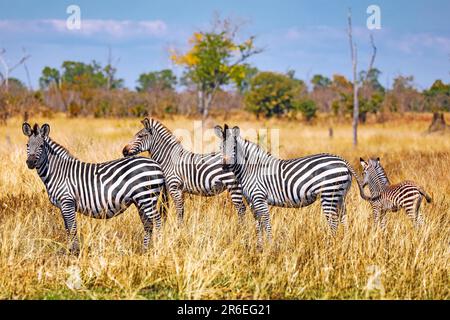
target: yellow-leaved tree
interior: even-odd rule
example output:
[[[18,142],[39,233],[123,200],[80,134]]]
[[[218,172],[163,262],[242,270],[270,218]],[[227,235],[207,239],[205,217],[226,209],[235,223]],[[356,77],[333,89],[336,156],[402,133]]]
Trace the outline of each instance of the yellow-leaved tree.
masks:
[[[189,83],[194,85],[198,94],[198,111],[202,114],[203,118],[207,117],[212,102],[214,98],[215,92],[223,86],[232,84],[239,88],[246,79],[247,74],[251,68],[246,62],[249,57],[260,52],[260,49],[255,48],[253,36],[242,42],[237,41],[237,32],[238,28],[232,26],[227,20],[211,31],[207,31],[195,32],[189,41],[190,48],[185,53],[181,53],[174,50],[171,51],[171,58],[172,62],[185,68],[183,79]]]

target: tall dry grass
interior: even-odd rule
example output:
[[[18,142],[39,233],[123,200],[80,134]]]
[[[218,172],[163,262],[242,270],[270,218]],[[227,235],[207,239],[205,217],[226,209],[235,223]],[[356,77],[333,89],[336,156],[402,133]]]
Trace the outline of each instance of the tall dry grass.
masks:
[[[234,298],[275,299],[333,298],[449,299],[450,135],[423,135],[430,118],[421,116],[379,124],[371,124],[360,127],[360,144],[357,149],[351,147],[350,125],[342,124],[334,126],[334,138],[328,138],[328,125],[323,120],[314,125],[274,120],[258,123],[247,120],[226,120],[231,125],[239,124],[242,129],[265,127],[280,129],[280,155],[286,158],[321,152],[330,152],[343,156],[359,170],[358,157],[379,156],[393,182],[408,179],[416,180],[433,198],[433,203],[421,205],[427,224],[422,230],[415,230],[403,212],[389,213],[387,232],[384,236],[372,227],[370,206],[359,197],[355,181],[347,198],[349,231],[340,230],[336,239],[331,238],[318,202],[303,209],[271,208],[274,241],[261,254],[255,250],[255,234],[253,216],[247,213],[244,228],[238,228],[236,213],[226,193],[214,198],[186,197],[185,227],[178,229],[172,204],[167,221],[149,253],[141,253],[143,230],[135,207],[106,222],[78,215],[79,231],[82,238],[82,249],[79,257],[59,255],[58,250],[65,245],[65,233],[59,211],[49,203],[42,183],[36,173],[26,168],[26,138],[21,134],[21,119],[13,119],[0,130],[0,299],[53,298],[196,299]],[[139,120],[67,119],[61,116],[47,121],[51,124],[51,136],[83,161],[99,162],[120,157],[122,147],[140,127]],[[192,129],[192,120],[176,118],[164,122],[170,129],[183,128]],[[32,119],[42,124],[47,119]],[[222,118],[207,124],[222,123]]]

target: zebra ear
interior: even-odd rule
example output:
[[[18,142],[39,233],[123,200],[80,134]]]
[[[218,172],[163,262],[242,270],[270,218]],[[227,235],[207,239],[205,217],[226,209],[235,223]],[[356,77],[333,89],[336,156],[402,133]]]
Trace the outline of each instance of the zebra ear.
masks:
[[[236,137],[240,135],[240,128],[238,126],[234,126],[236,127],[233,127],[232,132],[233,136]]]
[[[222,139],[224,135],[223,136],[223,131],[221,126],[220,125],[216,125],[214,128],[214,131],[217,137],[220,137],[218,138]]]
[[[364,170],[368,165],[367,162],[362,158],[360,156],[360,163]]]
[[[150,122],[148,118],[144,118],[141,122],[144,126],[144,128],[149,129],[150,127]]]
[[[380,162],[380,158],[378,157],[377,156],[376,160],[379,164]]]
[[[31,136],[32,134],[32,129],[29,123],[25,122],[22,125],[22,130],[24,135],[27,136]]]
[[[47,137],[49,134],[50,130],[50,126],[48,124],[44,124],[41,128],[40,131],[41,135],[45,137]]]

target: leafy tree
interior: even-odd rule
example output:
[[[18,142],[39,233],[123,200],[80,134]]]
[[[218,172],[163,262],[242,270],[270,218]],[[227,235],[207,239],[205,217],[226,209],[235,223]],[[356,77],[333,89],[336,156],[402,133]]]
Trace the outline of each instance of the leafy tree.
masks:
[[[313,90],[315,90],[321,88],[329,88],[327,87],[331,86],[332,82],[328,77],[323,76],[319,74],[315,74],[311,80],[312,85],[313,83]]]
[[[306,99],[308,100],[299,101],[296,103],[294,109],[300,111],[308,122],[313,119],[316,115],[317,109],[316,103],[312,100],[310,99]]]
[[[53,85],[59,86],[61,81],[61,75],[59,71],[59,70],[47,66],[42,70],[42,74],[40,78],[39,77],[39,82],[41,89],[45,89]]]
[[[384,92],[385,90],[383,86],[380,83],[378,79],[381,73],[381,71],[376,68],[373,68],[368,71],[361,71],[359,75],[360,79],[359,81],[364,86],[362,87],[367,86],[376,91],[379,91]]]
[[[359,75],[361,79],[358,81],[362,84],[358,94],[358,98],[360,107],[359,114],[359,121],[365,123],[367,116],[367,112],[376,113],[381,110],[381,107],[384,99],[385,91],[384,87],[380,83],[378,79],[381,73],[378,69],[373,68],[368,71],[361,71]]]
[[[174,74],[171,69],[164,69],[164,70],[145,73],[142,73],[137,81],[139,85],[136,90],[140,92],[154,90],[156,89],[173,91],[177,83],[177,78]]]
[[[190,40],[190,48],[185,54],[180,54],[172,52],[171,58],[174,63],[186,68],[185,78],[195,85],[198,95],[198,108],[204,118],[207,117],[209,109],[215,94],[224,85],[235,84],[238,88],[242,86],[249,70],[248,64],[244,63],[247,59],[260,51],[254,47],[254,36],[242,42],[237,42],[237,29],[231,29],[229,22],[226,21],[216,30],[205,32],[195,32]]]
[[[299,84],[291,78],[282,74],[271,72],[260,72],[250,81],[250,89],[245,96],[246,109],[256,114],[259,119],[260,114],[269,117],[275,116],[280,116],[295,108],[295,104],[297,103],[296,97],[300,88]]]
[[[336,96],[332,103],[331,107],[335,115],[353,112],[353,86],[351,82],[347,80],[344,76],[338,74],[334,74],[332,82],[331,87],[334,92],[335,92]]]
[[[450,84],[445,84],[442,80],[438,79],[432,85],[428,90],[424,90],[423,95],[424,93],[427,108],[433,112],[442,111],[450,111]]]

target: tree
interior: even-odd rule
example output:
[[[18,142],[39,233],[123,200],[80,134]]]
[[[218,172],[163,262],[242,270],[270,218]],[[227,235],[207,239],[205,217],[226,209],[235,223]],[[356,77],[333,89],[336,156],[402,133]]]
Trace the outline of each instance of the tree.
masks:
[[[315,74],[310,81],[313,86],[312,92],[310,94],[311,99],[315,101],[319,109],[323,112],[329,112],[332,107],[332,102],[336,97],[336,95],[332,88],[332,81],[327,77],[319,74]]]
[[[353,121],[352,125],[353,129],[353,146],[357,146],[357,131],[358,123],[360,118],[359,113],[359,102],[358,91],[359,85],[357,77],[357,66],[358,62],[357,55],[357,45],[353,42],[352,29],[352,25],[351,10],[349,7],[348,12],[348,34],[350,46],[351,59],[352,63],[353,79]],[[370,41],[373,51],[370,61],[367,75],[369,75],[373,67],[377,51],[372,34],[370,37]],[[367,76],[363,81],[363,83],[367,81]]]
[[[428,90],[424,90],[423,95],[424,93],[427,108],[433,112],[437,112],[450,111],[450,84],[445,84],[442,80],[438,79],[432,85]]]
[[[177,78],[174,74],[171,69],[164,69],[164,70],[145,73],[142,73],[137,81],[139,85],[136,89],[138,92],[149,91],[157,89],[162,90],[168,90],[173,91],[177,83]]]
[[[366,71],[361,71],[359,75],[359,83],[361,84],[358,97],[360,102],[359,119],[362,123],[366,122],[367,113],[371,112],[375,114],[380,111],[384,99],[385,93],[385,89],[380,83],[378,79],[381,73],[382,72],[375,68],[371,68],[370,70]]]
[[[244,94],[249,91],[250,87],[251,80],[258,74],[259,70],[255,67],[251,67],[250,65],[246,65],[246,72],[245,77],[241,80],[239,86],[238,84],[238,89],[239,93]]]
[[[26,60],[32,57],[24,52],[24,55],[18,62],[11,66],[9,65],[4,57],[6,50],[2,47],[0,50],[0,64],[1,64],[3,68],[3,72],[0,72],[0,86],[4,86],[7,92],[8,90],[10,75],[15,69],[21,65],[24,65],[28,76],[28,70],[26,67]]]
[[[59,87],[61,82],[61,75],[58,69],[52,68],[47,66],[42,70],[42,74],[40,78],[39,77],[39,82],[41,89],[46,89],[53,85]]]
[[[86,108],[95,104],[95,100],[99,95],[99,91],[109,91],[111,89],[117,89],[123,87],[123,80],[115,77],[116,69],[109,64],[104,68],[94,60],[90,64],[74,61],[64,61],[60,70],[50,67],[45,67],[42,71],[39,81],[41,89],[49,91],[49,97],[54,91],[59,99],[57,103],[62,102],[63,110],[68,110],[72,116],[76,116],[83,112],[87,112]]]
[[[327,88],[332,84],[331,80],[327,77],[323,76],[319,74],[315,74],[311,80],[312,85],[313,83],[313,90],[319,89],[322,88]]]
[[[250,81],[250,90],[246,93],[245,98],[246,109],[256,114],[259,119],[260,114],[266,116],[264,117],[280,116],[295,108],[297,101],[298,93],[301,89],[300,85],[293,79],[283,74],[271,72],[260,72]]]
[[[173,51],[171,57],[172,61],[176,64],[185,67],[186,69],[184,78],[188,80],[195,85],[198,95],[198,109],[205,119],[208,115],[209,109],[215,94],[222,86],[234,84],[239,88],[245,79],[249,70],[248,66],[245,62],[248,58],[262,51],[254,47],[254,36],[242,42],[238,42],[237,37],[238,28],[232,26],[228,20],[217,24],[216,30],[201,32],[195,32],[189,42],[191,46],[189,50],[184,54],[180,54]]]
[[[353,94],[353,84],[349,81],[343,75],[335,74],[332,81],[331,88],[334,93],[336,97],[332,103],[332,109],[335,115],[341,114],[340,115],[344,114],[348,112],[353,112],[354,108],[354,102],[352,92]]]
[[[294,109],[300,111],[305,118],[307,122],[308,122],[313,119],[316,115],[317,109],[316,103],[312,100],[310,99],[306,99],[308,100],[299,101],[295,104]]]

